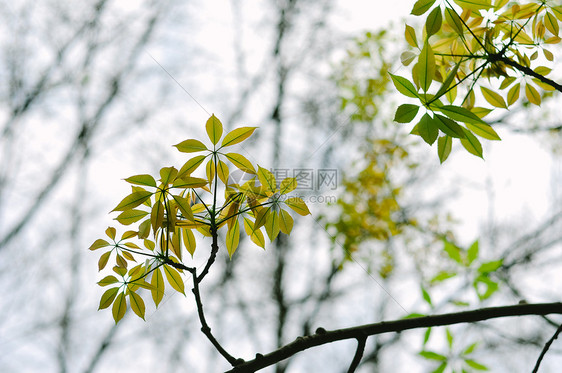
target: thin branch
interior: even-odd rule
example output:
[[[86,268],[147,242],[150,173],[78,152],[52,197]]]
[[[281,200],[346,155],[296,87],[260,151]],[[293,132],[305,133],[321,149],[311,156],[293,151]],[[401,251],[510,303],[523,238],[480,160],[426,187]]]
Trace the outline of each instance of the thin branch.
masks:
[[[537,373],[543,358],[546,354],[554,340],[557,339],[558,335],[562,332],[562,324],[561,324],[556,331],[549,341],[546,343],[540,355],[532,372],[533,373]]]
[[[562,314],[562,303],[527,304],[521,304],[510,306],[485,308],[469,311],[412,318],[364,325],[343,329],[328,331],[320,328],[314,335],[299,337],[294,341],[266,355],[261,355],[234,368],[227,372],[254,372],[277,363],[309,348],[347,339],[355,339],[378,334],[393,332],[399,332],[405,330],[464,323],[476,322],[495,318],[530,315]]]
[[[360,363],[364,353],[367,337],[365,336],[361,338],[357,338],[358,345],[357,346],[356,352],[348,370],[348,373],[354,373],[359,364]]]
[[[556,89],[557,91],[562,93],[562,85],[542,75],[537,73],[530,68],[522,65],[502,55],[498,55],[497,60],[502,62],[510,66],[511,66],[527,75],[531,76],[541,81],[541,82],[549,85]]]

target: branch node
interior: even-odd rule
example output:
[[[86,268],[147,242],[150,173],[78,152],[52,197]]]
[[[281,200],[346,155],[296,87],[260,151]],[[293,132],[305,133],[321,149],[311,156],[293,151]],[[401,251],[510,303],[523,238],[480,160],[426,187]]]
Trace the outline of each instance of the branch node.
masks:
[[[326,329],[325,329],[322,327],[318,327],[315,332],[317,334],[322,335],[326,334]]]

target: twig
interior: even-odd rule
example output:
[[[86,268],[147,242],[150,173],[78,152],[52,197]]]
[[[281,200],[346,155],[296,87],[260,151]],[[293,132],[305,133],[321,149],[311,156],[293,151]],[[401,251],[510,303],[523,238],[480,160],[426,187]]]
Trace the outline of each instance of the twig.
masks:
[[[543,358],[546,354],[554,340],[557,339],[558,335],[562,332],[562,323],[558,328],[554,334],[550,339],[544,346],[532,372],[533,373],[537,373]]]
[[[358,345],[357,346],[356,352],[348,370],[348,373],[354,373],[360,362],[363,356],[365,348],[367,337],[365,336],[361,338],[357,338]]]

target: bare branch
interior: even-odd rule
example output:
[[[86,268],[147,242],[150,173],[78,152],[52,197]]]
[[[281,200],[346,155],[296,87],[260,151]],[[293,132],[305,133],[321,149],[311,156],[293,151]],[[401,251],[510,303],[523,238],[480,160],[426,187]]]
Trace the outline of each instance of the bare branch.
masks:
[[[330,331],[320,329],[313,335],[299,337],[294,341],[272,352],[241,364],[227,372],[254,372],[277,363],[309,348],[347,339],[356,339],[378,334],[392,332],[399,332],[405,330],[474,322],[504,317],[532,315],[562,314],[562,302],[554,303],[526,304],[498,307],[485,308],[469,311],[420,317],[363,325],[349,328]]]
[[[554,340],[557,339],[558,335],[562,332],[562,324],[561,324],[556,331],[549,341],[546,343],[540,355],[532,372],[533,373],[537,373],[543,358],[546,354]]]

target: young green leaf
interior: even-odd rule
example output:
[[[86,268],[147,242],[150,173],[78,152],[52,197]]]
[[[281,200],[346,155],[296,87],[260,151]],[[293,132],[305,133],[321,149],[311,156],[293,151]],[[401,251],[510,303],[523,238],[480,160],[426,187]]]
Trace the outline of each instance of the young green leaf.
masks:
[[[444,133],[452,137],[459,138],[464,138],[465,136],[463,129],[460,125],[453,120],[438,114],[434,114],[434,120],[439,129]]]
[[[463,146],[468,152],[481,158],[483,158],[483,153],[482,146],[480,142],[470,131],[466,130],[465,131],[465,138],[461,139],[461,143]]]
[[[161,180],[162,184],[167,185],[173,182],[176,178],[178,171],[173,167],[163,167],[160,171]]]
[[[180,196],[172,195],[172,196],[174,200],[177,204],[184,218],[191,220],[195,219],[194,218],[190,203],[188,199]]]
[[[439,131],[437,125],[431,117],[426,113],[414,128],[412,132],[416,131],[416,133],[423,138],[426,143],[430,144],[430,145],[434,143],[438,136]]]
[[[261,167],[262,166],[258,166],[258,173],[257,171],[258,178],[262,186],[264,186],[269,191],[273,193],[275,192],[276,188],[276,181],[274,176],[273,173],[266,169]]]
[[[109,246],[110,244],[106,241],[102,239],[98,239],[88,248],[93,251],[103,247]]]
[[[405,38],[408,43],[409,44],[413,47],[415,48],[419,48],[418,46],[416,34],[414,28],[406,24],[405,31]]]
[[[473,123],[471,124],[484,123],[485,125],[485,122],[473,113],[466,108],[453,105],[446,105],[439,107],[440,111],[451,119],[465,123]]]
[[[143,299],[136,293],[132,291],[129,291],[129,300],[131,307],[131,308],[135,314],[144,320],[145,312],[145,305]]]
[[[117,220],[120,224],[125,225],[129,225],[136,222],[141,219],[148,214],[148,212],[140,210],[134,209],[130,209],[132,210],[127,210],[122,212],[115,220]]]
[[[270,241],[274,241],[277,236],[278,236],[280,228],[279,225],[279,216],[276,210],[271,209],[269,213],[266,217],[266,221],[265,225],[264,225],[269,238],[270,238]]]
[[[234,153],[227,153],[225,155],[230,162],[239,169],[247,173],[254,174],[256,173],[255,169],[251,162],[246,158],[240,154]]]
[[[388,75],[390,75],[394,85],[399,92],[408,97],[414,98],[418,98],[419,96],[416,89],[412,83],[410,81],[403,77],[391,74]]]
[[[279,191],[281,195],[283,195],[289,193],[294,190],[297,186],[297,182],[296,178],[286,178],[281,182],[280,186]]]
[[[418,62],[416,66],[418,72],[420,83],[420,88],[425,92],[427,92],[433,80],[435,72],[435,60],[433,51],[427,40],[424,44],[424,45],[418,58]]]
[[[226,135],[223,140],[221,147],[231,146],[239,143],[245,140],[251,136],[257,127],[241,127],[233,130]]]
[[[288,206],[294,211],[303,216],[310,214],[310,212],[307,206],[303,200],[301,198],[297,197],[292,197],[285,200],[284,203]]]
[[[467,256],[468,264],[469,265],[476,259],[478,258],[479,250],[479,242],[477,239],[469,248],[467,252]]]
[[[457,34],[462,35],[463,35],[463,23],[461,19],[454,9],[447,7],[446,6],[445,11],[445,19],[447,23]]]
[[[113,304],[112,311],[113,317],[116,323],[122,319],[125,314],[127,307],[126,301],[125,294],[121,292],[116,298]]]
[[[439,6],[434,9],[430,13],[427,17],[425,26],[426,28],[426,32],[428,38],[438,32],[441,28],[442,24],[442,15],[440,7]]]
[[[118,282],[117,278],[115,276],[111,275],[105,277],[97,283],[99,284],[97,285],[103,286],[101,287],[106,286]]]
[[[150,198],[154,193],[147,191],[140,191],[134,192],[123,199],[112,211],[124,211],[132,209],[138,206]]]
[[[156,182],[152,176],[147,174],[140,174],[142,175],[138,175],[132,176],[124,180],[132,184],[138,185],[142,185],[147,186],[156,187]]]
[[[178,144],[174,145],[180,152],[189,153],[193,152],[208,151],[207,147],[201,142],[198,140],[192,139],[188,139]]]
[[[540,106],[541,102],[541,97],[539,93],[533,86],[528,83],[525,86],[525,93],[528,100],[533,104]]]
[[[231,258],[232,258],[232,256],[236,250],[239,244],[240,235],[239,220],[235,218],[234,222],[230,228],[227,232],[226,239],[226,244],[228,253]]]
[[[512,88],[511,87],[507,95],[507,104],[510,106],[514,104],[519,98],[520,92],[520,83],[516,83]]]
[[[418,0],[414,5],[411,14],[417,16],[423,15],[428,10],[432,7],[436,0]]]
[[[507,106],[502,96],[495,92],[485,87],[480,87],[483,96],[487,102],[491,104],[492,106],[500,108],[506,108],[507,110]]]
[[[460,6],[464,9],[475,11],[486,10],[490,10],[488,9],[492,8],[491,0],[454,0],[455,3]]]
[[[109,258],[111,254],[111,251],[108,251],[100,256],[100,258],[98,262],[98,270],[100,271],[104,269],[108,262]]]
[[[223,126],[219,119],[213,114],[207,121],[206,124],[206,130],[209,138],[213,144],[214,145],[216,145],[219,141],[222,135],[223,131]]]
[[[183,177],[191,175],[203,162],[206,157],[207,156],[201,155],[195,157],[188,160],[181,168],[178,172],[177,176],[175,177],[179,178],[183,178]]]
[[[448,157],[452,149],[452,139],[450,136],[446,135],[445,136],[441,136],[438,140],[438,154],[440,161],[441,165]]]
[[[499,136],[491,126],[485,123],[475,123],[477,124],[466,123],[467,128],[475,134],[483,138],[490,140],[502,140]]]
[[[191,229],[183,229],[183,233],[182,231],[183,236],[184,244],[187,250],[191,255],[193,257],[195,249],[196,249],[196,242],[195,237]]]
[[[408,104],[401,104],[397,109],[395,114],[394,121],[398,122],[399,123],[408,123],[412,121],[415,117],[417,114],[419,110],[419,106],[418,105]]]
[[[116,297],[119,289],[118,287],[114,287],[109,289],[105,291],[100,300],[100,302],[98,310],[104,309],[109,307],[112,304]]]
[[[229,173],[228,166],[223,161],[219,160],[217,167],[217,174],[220,180],[226,185],[228,184],[228,179]]]
[[[281,231],[282,232],[288,235],[291,233],[293,226],[294,223],[293,219],[289,213],[289,212],[283,209],[280,209],[279,220],[279,227]]]
[[[151,290],[152,297],[156,307],[157,307],[163,298],[164,292],[165,287],[163,277],[160,269],[158,268],[154,270],[152,275],[151,284],[154,287]]]
[[[108,227],[105,232],[108,237],[115,241],[116,235],[116,229],[113,227]]]
[[[185,295],[184,289],[185,289],[184,283],[183,280],[178,272],[172,267],[166,264],[162,267],[164,267],[164,271],[169,284],[173,287],[172,288],[181,293]]]

